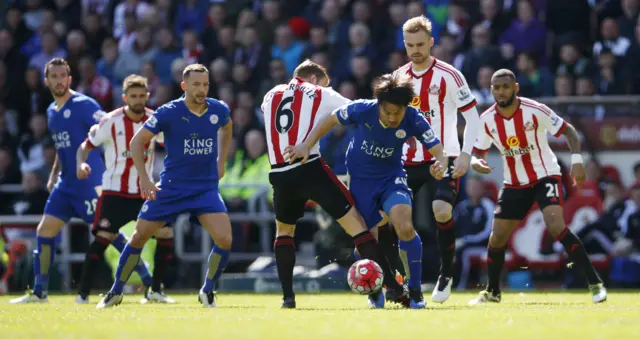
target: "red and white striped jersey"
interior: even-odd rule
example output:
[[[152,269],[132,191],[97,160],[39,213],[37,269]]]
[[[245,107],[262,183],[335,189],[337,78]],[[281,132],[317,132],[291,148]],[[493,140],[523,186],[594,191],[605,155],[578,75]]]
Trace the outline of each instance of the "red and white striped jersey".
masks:
[[[482,153],[487,152],[493,143],[502,154],[504,163],[504,181],[505,187],[520,187],[533,185],[543,178],[551,176],[561,176],[561,170],[556,157],[548,144],[547,131],[555,136],[561,135],[568,124],[547,106],[527,98],[518,98],[519,104],[513,116],[506,118],[500,114],[499,107],[495,104],[485,111],[480,118],[481,123],[478,138],[473,152]]]
[[[90,133],[88,139],[88,144],[92,147],[104,146],[106,170],[103,175],[103,181],[102,186],[103,192],[114,192],[120,195],[139,197],[139,179],[138,172],[134,165],[130,150],[130,143],[134,135],[144,124],[148,117],[152,115],[153,111],[146,108],[146,113],[141,121],[135,122],[125,115],[125,108],[121,107],[104,116],[100,122],[95,133]],[[145,147],[145,166],[149,177],[151,177],[154,157],[155,143],[160,141],[156,135]]]
[[[426,117],[435,133],[443,145],[444,149],[449,156],[457,156],[461,151],[458,135],[457,125],[458,111],[463,112],[472,108],[476,105],[476,101],[469,88],[465,78],[461,73],[449,64],[434,58],[432,65],[425,72],[413,72],[412,61],[397,70],[393,73],[397,75],[401,74],[410,76],[413,80],[415,96],[411,105],[419,110]],[[403,149],[403,159],[406,165],[418,164],[431,161],[433,157],[423,145],[418,145],[412,150],[407,142]]]
[[[295,78],[287,84],[278,85],[266,94],[261,107],[264,117],[268,154],[273,171],[283,171],[301,165],[297,163],[290,165],[284,160],[283,153],[287,146],[294,146],[303,142],[317,123],[341,106],[347,104],[351,101],[345,98],[331,88],[314,85],[299,78]],[[319,157],[320,153],[318,143],[310,151],[310,157]]]

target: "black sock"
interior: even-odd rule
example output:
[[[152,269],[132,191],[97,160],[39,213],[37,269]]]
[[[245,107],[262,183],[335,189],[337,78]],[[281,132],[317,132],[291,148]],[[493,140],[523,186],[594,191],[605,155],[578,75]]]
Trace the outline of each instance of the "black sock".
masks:
[[[505,248],[492,248],[489,244],[488,251],[488,255],[487,259],[488,269],[489,283],[488,281],[487,291],[489,291],[496,295],[500,294],[500,282],[501,272],[504,265],[505,257]]]
[[[574,233],[567,228],[556,238],[556,239],[562,243],[569,258],[577,268],[583,271],[590,285],[595,284],[602,283],[602,281],[592,264],[590,259],[587,254],[581,241]]]
[[[89,246],[87,253],[86,253],[79,285],[78,294],[85,298],[89,295],[95,267],[97,267],[100,261],[103,260],[104,253],[111,242],[105,238],[97,236]]]
[[[376,241],[372,235],[369,231],[365,231],[359,234],[358,234],[353,237],[354,244],[357,250],[359,255],[364,259],[368,259],[373,260],[377,262],[377,257],[378,258]]]
[[[154,256],[154,269],[152,279],[152,283],[151,290],[155,292],[161,292],[161,286],[166,274],[168,268],[173,258],[174,252],[174,241],[171,237],[171,239],[157,239],[157,243]]]
[[[293,271],[296,259],[296,251],[293,237],[287,236],[278,236],[274,243],[274,249],[277,267],[278,275],[282,288],[284,299],[294,297],[293,288]]]
[[[397,270],[402,276],[406,275],[402,261],[399,255],[398,242],[398,238],[396,233],[394,229],[388,225],[386,225],[378,228],[379,236],[379,245],[387,260],[394,275]]]
[[[440,274],[446,277],[453,277],[453,265],[455,253],[455,228],[453,218],[448,221],[443,223],[437,222],[437,234],[438,242],[441,258]]]

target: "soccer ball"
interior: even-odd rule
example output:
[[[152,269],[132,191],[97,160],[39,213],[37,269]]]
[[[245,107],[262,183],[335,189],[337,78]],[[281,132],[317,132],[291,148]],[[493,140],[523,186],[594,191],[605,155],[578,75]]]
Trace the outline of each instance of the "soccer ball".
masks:
[[[348,272],[348,283],[351,290],[362,295],[368,295],[377,292],[382,288],[383,282],[383,273],[381,267],[374,261],[368,259],[364,259],[355,262],[350,268]]]

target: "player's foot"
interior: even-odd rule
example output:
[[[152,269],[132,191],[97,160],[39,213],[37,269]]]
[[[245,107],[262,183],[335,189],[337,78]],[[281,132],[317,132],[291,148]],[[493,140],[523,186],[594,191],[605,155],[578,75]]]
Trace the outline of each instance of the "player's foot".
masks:
[[[494,303],[500,303],[501,301],[501,293],[495,293],[484,290],[485,291],[481,291],[477,297],[471,300],[468,304],[472,306],[480,304],[493,302]]]
[[[607,297],[607,293],[606,289],[602,283],[598,283],[600,284],[589,285],[589,289],[592,295],[592,300],[594,303],[598,303],[606,301]]]
[[[103,299],[97,304],[96,308],[99,309],[114,307],[120,305],[123,299],[123,294],[117,294],[111,291],[108,292],[108,293],[104,295]]]
[[[28,290],[24,296],[10,300],[9,304],[15,304],[36,303],[48,303],[48,298],[46,295],[42,298],[33,293],[33,291],[29,290]]]
[[[75,303],[78,304],[88,304],[89,302],[89,300],[88,296],[83,296],[79,294],[76,296]]]
[[[385,297],[381,290],[368,296],[368,307],[371,308],[384,308],[385,301]]]
[[[409,307],[412,309],[422,309],[426,308],[426,303],[424,299],[423,295],[419,286],[413,288],[409,288],[409,295],[410,303]]]
[[[281,307],[283,309],[294,309],[296,308],[296,304],[295,297],[290,297],[288,298],[283,298],[283,301]]]
[[[144,298],[140,300],[140,303],[143,304],[149,303],[151,302],[158,303],[173,304],[177,302],[162,292],[157,292],[150,289],[148,289],[145,293],[145,294]]]
[[[401,304],[403,307],[408,308],[410,307],[410,300],[408,296],[408,289],[404,286],[403,285],[402,289],[394,290],[395,289],[390,289],[386,290],[385,297],[386,300],[390,302]]]
[[[199,302],[206,308],[212,308],[216,307],[216,303],[215,301],[216,295],[214,291],[205,292],[201,289],[199,292]]]
[[[432,298],[431,296],[432,301],[439,303],[443,303],[448,300],[451,292],[452,283],[453,281],[452,277],[448,277],[440,275],[438,279],[437,283],[432,293]]]

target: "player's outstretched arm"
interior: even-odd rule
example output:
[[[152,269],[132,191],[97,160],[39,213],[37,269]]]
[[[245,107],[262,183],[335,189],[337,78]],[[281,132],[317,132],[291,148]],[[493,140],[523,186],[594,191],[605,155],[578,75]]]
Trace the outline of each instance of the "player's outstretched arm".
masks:
[[[566,127],[562,134],[566,137],[566,142],[572,154],[571,160],[572,164],[571,169],[571,174],[576,184],[579,186],[583,185],[586,179],[586,171],[581,154],[581,150],[580,139],[577,130],[570,123],[566,123]]]
[[[150,200],[155,200],[155,192],[160,190],[151,180],[148,175],[145,167],[144,154],[145,145],[156,135],[148,129],[143,127],[138,130],[131,141],[130,146],[131,154],[134,165],[136,167],[140,180],[140,189],[142,198]]]
[[[301,163],[305,163],[308,159],[310,149],[324,136],[329,133],[334,126],[340,123],[337,116],[336,111],[333,112],[333,113],[326,117],[315,127],[312,130],[306,139],[301,144],[293,146],[291,145],[286,148],[283,156],[285,160],[293,163],[297,158],[302,158]]]
[[[47,188],[49,192],[51,192],[57,183],[59,178],[59,174],[61,170],[61,166],[58,154],[57,153],[50,173],[49,180],[47,184]]]
[[[494,167],[490,167],[486,161],[486,152],[478,153],[480,152],[474,152],[474,153],[471,159],[471,166],[473,170],[477,172],[482,174],[486,174],[491,173]]]
[[[219,130],[217,135],[219,148],[218,149],[218,157],[217,161],[218,167],[218,176],[220,180],[224,175],[226,166],[226,162],[229,146],[231,142],[232,136],[232,122],[230,119],[229,122]]]
[[[86,161],[92,148],[89,144],[88,146],[88,141],[85,140],[79,147],[76,154],[76,170],[78,179],[87,179],[91,172],[91,168],[90,165],[86,163]]]

